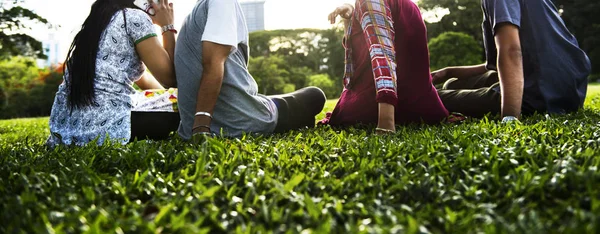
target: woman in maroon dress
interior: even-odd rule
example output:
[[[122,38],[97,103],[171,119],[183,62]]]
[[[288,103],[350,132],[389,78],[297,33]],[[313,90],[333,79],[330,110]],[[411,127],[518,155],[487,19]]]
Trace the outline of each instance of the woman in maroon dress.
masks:
[[[332,24],[338,15],[345,19],[347,25],[344,46],[346,50],[346,68],[344,76],[344,89],[334,111],[327,116],[321,123],[337,126],[345,126],[357,124],[377,124],[376,133],[394,133],[396,124],[419,123],[439,123],[449,115],[431,81],[429,57],[426,28],[419,9],[411,0],[356,0],[355,6],[345,3],[328,16]]]

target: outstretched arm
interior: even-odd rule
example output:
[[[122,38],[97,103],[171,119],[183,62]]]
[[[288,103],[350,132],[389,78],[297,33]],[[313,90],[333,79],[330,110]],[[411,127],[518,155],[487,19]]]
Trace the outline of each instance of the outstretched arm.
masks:
[[[395,32],[393,25],[392,16],[390,10],[383,0],[359,0],[356,13],[360,20],[363,33],[369,49],[376,90],[376,100],[379,104],[379,114],[378,125],[379,133],[390,132],[395,131],[395,106],[398,100],[396,83],[397,79],[396,68]]]
[[[443,83],[444,82],[451,78],[455,78],[460,79],[467,78],[483,74],[487,72],[486,64],[484,64],[469,66],[464,66],[448,67],[432,72],[432,82],[435,84]]]

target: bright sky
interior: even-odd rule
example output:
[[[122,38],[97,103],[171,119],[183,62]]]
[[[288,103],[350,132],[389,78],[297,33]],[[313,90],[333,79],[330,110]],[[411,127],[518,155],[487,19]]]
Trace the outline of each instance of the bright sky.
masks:
[[[327,14],[337,6],[346,2],[351,3],[355,0],[267,0],[265,4],[265,26],[267,30],[278,29],[305,28],[328,28],[330,25],[327,20]],[[47,19],[53,24],[61,26],[57,34],[57,39],[72,38],[88,14],[93,0],[30,0],[25,2],[25,6]],[[184,18],[188,15],[197,0],[170,0],[174,3],[176,18],[176,27],[179,27]],[[44,28],[36,28],[33,33],[33,36],[42,40],[46,39],[49,31]]]
[[[327,19],[327,15],[336,7],[344,3],[352,3],[356,0],[266,0],[265,7],[265,26],[266,30],[281,29],[308,28],[327,28],[331,27]],[[94,0],[27,0],[24,4],[26,8],[30,9],[48,20],[52,24],[61,26],[54,34],[54,38],[61,42],[61,50],[66,50],[75,34],[89,13],[90,8]],[[178,29],[184,18],[189,14],[197,0],[171,0],[175,8],[175,25]],[[31,35],[40,40],[47,40],[50,30],[45,27],[37,27],[32,30]],[[247,0],[239,0],[242,2]]]

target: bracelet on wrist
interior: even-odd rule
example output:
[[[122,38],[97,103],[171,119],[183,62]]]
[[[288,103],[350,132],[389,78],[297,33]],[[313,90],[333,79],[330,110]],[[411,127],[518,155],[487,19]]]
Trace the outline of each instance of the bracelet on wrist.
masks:
[[[169,25],[165,25],[161,27],[161,31],[164,36],[164,33],[168,32],[172,32],[176,34],[177,32],[177,31],[174,26],[173,24],[167,24]]]
[[[211,114],[207,112],[206,112],[198,111],[200,112],[196,112],[195,115],[196,117],[201,116],[205,116],[210,118],[211,119],[213,118]]]

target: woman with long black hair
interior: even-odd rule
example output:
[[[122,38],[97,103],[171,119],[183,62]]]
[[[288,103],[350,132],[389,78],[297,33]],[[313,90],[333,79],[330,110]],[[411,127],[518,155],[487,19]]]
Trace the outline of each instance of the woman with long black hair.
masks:
[[[173,26],[173,5],[166,0],[160,0],[156,3],[150,3],[155,13],[151,16],[136,6],[133,0],[96,0],[92,5],[90,13],[72,42],[65,62],[64,79],[56,95],[50,118],[50,136],[46,144],[53,146],[60,144],[71,145],[84,145],[96,139],[99,145],[109,139],[124,144],[132,138],[132,111],[141,103],[133,97],[137,94],[132,83],[144,90],[164,90],[164,87],[175,87],[176,83],[173,63],[176,31]],[[160,105],[171,105],[169,96],[176,96],[172,89],[167,92],[166,104],[161,104],[159,100],[147,109],[161,109]],[[153,24],[161,26],[163,45],[159,42]],[[144,93],[140,96],[161,96],[165,91]],[[146,65],[153,75],[145,73]]]

